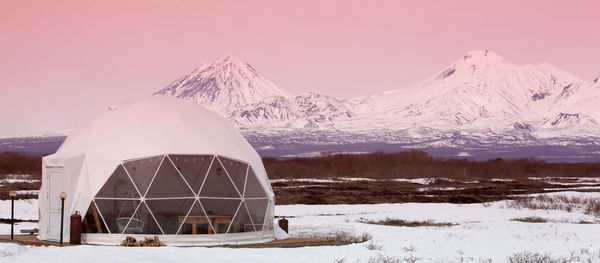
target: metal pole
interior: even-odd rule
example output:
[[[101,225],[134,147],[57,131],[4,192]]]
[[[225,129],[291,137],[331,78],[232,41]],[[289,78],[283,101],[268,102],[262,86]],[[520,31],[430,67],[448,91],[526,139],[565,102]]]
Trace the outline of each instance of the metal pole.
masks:
[[[11,195],[11,240],[14,240],[14,201],[15,197]]]
[[[61,217],[60,234],[60,244],[63,244],[63,233],[64,215],[64,199],[61,198]]]

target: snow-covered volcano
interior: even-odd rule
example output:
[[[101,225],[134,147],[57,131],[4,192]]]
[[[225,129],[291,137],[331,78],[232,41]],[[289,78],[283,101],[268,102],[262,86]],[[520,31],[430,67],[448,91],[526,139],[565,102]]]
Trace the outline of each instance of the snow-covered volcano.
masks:
[[[465,128],[494,129],[513,127],[515,123],[534,123],[543,119],[557,102],[561,100],[564,88],[584,85],[584,81],[573,75],[547,64],[520,66],[514,65],[491,51],[471,51],[445,69],[424,81],[410,87],[386,92],[354,100],[367,112],[370,111],[391,120],[442,129],[461,129]]]
[[[282,128],[319,128],[321,124],[339,119],[346,119],[354,115],[348,103],[344,100],[321,94],[305,93],[296,96],[285,90],[278,87],[272,82],[263,77],[253,67],[234,56],[217,59],[214,63],[200,67],[191,73],[180,78],[154,94],[170,96],[193,101],[217,112],[242,126],[255,125],[264,125]]]
[[[155,93],[155,95],[166,95],[193,101],[215,111],[222,113],[227,113],[237,109],[241,106],[251,103],[259,102],[268,97],[273,96],[280,96],[287,97],[292,96],[290,93],[277,87],[274,83],[261,76],[253,67],[234,56],[229,56],[217,59],[214,63],[202,66],[196,69],[192,72],[176,80],[164,88]]]
[[[363,97],[347,100],[321,94],[305,93],[296,96],[280,88],[260,75],[253,67],[237,58],[231,56],[219,59],[212,64],[202,66],[156,93],[191,100],[214,110],[238,124],[246,134],[278,135],[288,140],[316,140],[315,143],[328,143],[333,140],[346,142],[393,141],[432,141],[447,140],[444,144],[459,144],[471,139],[485,142],[504,141],[509,138],[512,143],[521,140],[541,144],[552,142],[548,138],[561,137],[561,143],[578,136],[599,137],[600,109],[600,81],[588,82],[572,74],[548,64],[522,66],[513,64],[497,54],[487,51],[470,51],[449,66],[425,80],[412,86]]]

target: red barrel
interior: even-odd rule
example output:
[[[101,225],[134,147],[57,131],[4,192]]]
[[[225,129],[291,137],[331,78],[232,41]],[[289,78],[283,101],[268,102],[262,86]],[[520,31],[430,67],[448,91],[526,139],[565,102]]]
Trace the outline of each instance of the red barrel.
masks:
[[[77,210],[76,213],[70,216],[70,244],[81,244],[82,226],[82,217],[79,213]]]
[[[287,233],[288,233],[288,220],[283,217],[283,218],[278,220],[278,223],[279,227]]]

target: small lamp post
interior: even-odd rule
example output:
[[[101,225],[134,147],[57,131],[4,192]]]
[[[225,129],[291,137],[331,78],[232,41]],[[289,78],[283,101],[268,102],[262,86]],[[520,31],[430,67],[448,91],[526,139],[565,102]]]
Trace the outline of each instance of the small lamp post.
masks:
[[[67,197],[67,195],[65,192],[61,192],[59,196],[61,200],[61,217],[60,234],[60,244],[63,244],[63,234],[64,216],[64,202]]]
[[[14,240],[14,201],[16,196],[16,192],[15,191],[11,191],[10,190],[9,195],[11,198],[11,240]]]

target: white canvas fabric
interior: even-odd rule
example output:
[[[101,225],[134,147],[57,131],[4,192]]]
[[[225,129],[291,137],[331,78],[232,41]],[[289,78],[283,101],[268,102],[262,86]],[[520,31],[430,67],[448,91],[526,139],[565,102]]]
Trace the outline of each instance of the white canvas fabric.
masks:
[[[265,221],[272,225],[273,217],[274,195],[260,156],[243,137],[237,128],[215,113],[193,103],[164,96],[156,96],[110,108],[88,122],[73,130],[55,154],[43,158],[42,185],[39,196],[40,214],[40,230],[39,239],[44,240],[57,240],[56,229],[56,215],[57,193],[61,190],[66,193],[63,239],[69,241],[69,216],[77,211],[84,215],[95,196],[118,166],[124,161],[152,156],[164,156],[168,154],[211,155],[229,158],[249,164],[256,175],[269,200],[268,211]],[[253,233],[242,233],[178,236],[166,235],[160,239],[170,245],[183,245],[257,242],[273,240],[273,228],[265,226],[264,230]],[[83,241],[87,243],[104,244],[118,244],[125,235],[114,234],[84,234]]]

